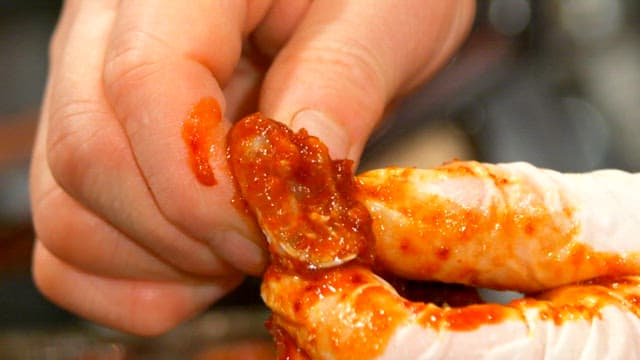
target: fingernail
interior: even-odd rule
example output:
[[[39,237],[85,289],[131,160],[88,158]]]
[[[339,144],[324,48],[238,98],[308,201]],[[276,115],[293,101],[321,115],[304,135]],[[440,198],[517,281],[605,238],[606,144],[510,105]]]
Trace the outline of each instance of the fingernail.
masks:
[[[264,249],[251,240],[234,231],[225,231],[217,235],[211,244],[215,252],[220,255],[223,259],[236,268],[246,273],[253,275],[260,275],[266,266],[267,262],[267,256],[266,249]]]
[[[295,114],[291,122],[291,128],[296,131],[303,128],[311,135],[318,137],[329,149],[330,156],[334,159],[342,159],[347,158],[350,148],[350,144],[349,137],[345,128],[336,121],[321,111],[310,109],[305,109]]]

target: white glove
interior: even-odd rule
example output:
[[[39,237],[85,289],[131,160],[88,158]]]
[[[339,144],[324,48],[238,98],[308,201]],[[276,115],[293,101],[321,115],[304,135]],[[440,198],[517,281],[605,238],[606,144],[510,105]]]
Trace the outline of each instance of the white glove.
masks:
[[[566,175],[520,163],[493,165],[474,162],[454,162],[433,170],[390,168],[372,171],[354,178],[350,176],[349,163],[332,161],[321,142],[303,132],[297,133],[255,114],[237,124],[230,134],[230,164],[242,195],[257,218],[269,242],[274,261],[263,278],[262,297],[273,312],[269,327],[278,340],[281,354],[290,358],[347,359],[474,359],[525,358],[640,359],[640,240],[640,176],[610,169],[582,175]],[[478,304],[455,308],[406,300],[372,271],[407,279],[445,282],[525,292],[533,295],[504,305]],[[375,264],[368,264],[368,250],[374,250]]]
[[[470,285],[539,293],[532,297],[516,300],[506,305],[482,304],[458,308],[440,308],[432,304],[413,303],[401,298],[393,288],[366,268],[356,265],[332,269],[311,277],[276,271],[268,271],[263,288],[263,299],[274,312],[274,324],[283,329],[313,358],[340,359],[357,358],[410,359],[502,359],[635,359],[640,357],[640,275],[639,255],[640,242],[635,235],[640,228],[640,176],[609,170],[580,175],[562,174],[521,163],[491,165],[472,162],[455,162],[435,170],[393,168],[377,170],[359,176],[360,189],[359,196],[371,213],[376,241],[376,257],[385,269],[407,278],[462,283]]]

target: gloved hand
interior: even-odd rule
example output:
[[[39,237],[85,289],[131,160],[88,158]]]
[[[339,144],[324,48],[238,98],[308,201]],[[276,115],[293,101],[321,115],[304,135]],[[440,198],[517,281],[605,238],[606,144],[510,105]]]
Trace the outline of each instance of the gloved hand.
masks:
[[[269,326],[276,339],[281,358],[322,359],[381,358],[385,359],[606,358],[624,359],[640,357],[640,214],[640,175],[607,169],[587,174],[563,174],[522,163],[496,165],[455,161],[435,169],[391,168],[375,170],[353,177],[349,162],[332,160],[323,144],[303,131],[297,133],[258,114],[247,117],[231,129],[229,152],[231,169],[249,208],[255,215],[268,240],[273,260],[264,277],[262,299],[274,311]],[[434,289],[406,279],[521,291],[531,296],[505,305],[483,303],[473,292],[444,293],[438,304],[433,303]],[[413,302],[398,293],[422,297]]]
[[[512,359],[567,359],[588,358],[627,359],[640,357],[640,192],[640,175],[613,170],[604,170],[586,174],[563,174],[521,163],[491,165],[472,162],[455,162],[434,170],[404,169],[380,169],[357,176],[360,186],[358,195],[372,215],[378,265],[395,276],[415,280],[436,281],[523,292],[528,296],[505,304],[479,304],[462,307],[443,307],[403,299],[389,284],[360,265],[334,269],[315,277],[294,276],[290,273],[273,271],[267,272],[263,289],[264,300],[274,311],[274,328],[290,337],[313,358],[345,358],[357,352],[363,358],[406,359]]]

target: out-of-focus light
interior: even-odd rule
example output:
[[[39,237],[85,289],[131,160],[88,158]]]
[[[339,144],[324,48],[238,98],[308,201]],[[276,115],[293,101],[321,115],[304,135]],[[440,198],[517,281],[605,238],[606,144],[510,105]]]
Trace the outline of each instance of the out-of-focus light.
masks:
[[[529,0],[491,0],[488,13],[489,21],[494,28],[501,33],[508,36],[514,36],[520,33],[526,29],[531,19],[531,6]]]
[[[560,103],[564,111],[565,120],[572,123],[574,130],[573,136],[578,147],[576,155],[587,169],[595,169],[603,166],[610,144],[610,135],[609,126],[599,109],[585,99],[572,97],[561,99]]]
[[[605,40],[619,32],[624,22],[623,5],[620,0],[564,0],[558,2],[561,25],[565,32],[569,34],[574,41],[581,43],[588,43]]]
[[[640,124],[637,119],[640,112],[640,103],[637,98],[640,93],[640,55],[639,38],[630,36],[620,41],[614,42],[604,51],[600,51],[582,59],[580,67],[581,80],[586,93],[604,112],[614,131],[615,141],[610,144],[618,149],[618,155],[627,166],[635,171],[640,167]]]
[[[28,168],[21,166],[15,168],[0,170],[0,220],[13,224],[20,224],[28,222],[31,216],[29,202],[28,185]]]

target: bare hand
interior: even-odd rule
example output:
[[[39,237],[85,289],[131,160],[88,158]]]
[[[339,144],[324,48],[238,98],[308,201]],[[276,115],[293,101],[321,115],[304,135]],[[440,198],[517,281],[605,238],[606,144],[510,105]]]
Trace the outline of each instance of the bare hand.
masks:
[[[50,71],[32,165],[31,190],[37,240],[34,256],[34,276],[39,289],[55,303],[86,318],[126,331],[148,335],[160,333],[209,306],[241,282],[243,274],[260,274],[266,262],[265,245],[257,229],[242,218],[230,203],[234,192],[225,159],[225,137],[232,120],[249,111],[260,111],[295,128],[304,127],[327,143],[334,157],[358,159],[367,138],[389,102],[425,80],[447,61],[469,30],[474,8],[473,1],[379,1],[375,3],[357,1],[168,1],[69,0],[66,4],[51,45]],[[181,135],[182,124],[195,104],[205,98],[214,98],[225,117],[213,130],[213,149],[209,163],[218,182],[214,187],[201,184],[190,169],[188,151]],[[257,66],[250,55],[257,52],[269,58],[267,66]]]

